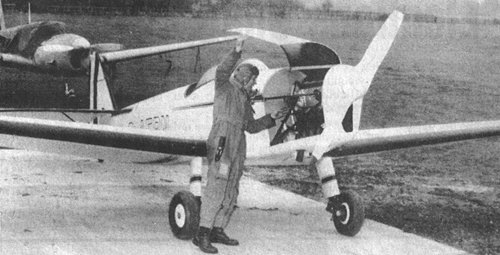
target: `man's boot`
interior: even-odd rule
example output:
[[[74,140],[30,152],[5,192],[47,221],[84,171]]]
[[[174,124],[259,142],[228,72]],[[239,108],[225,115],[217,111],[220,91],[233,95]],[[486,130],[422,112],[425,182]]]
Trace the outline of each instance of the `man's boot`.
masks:
[[[198,233],[197,234],[193,239],[193,244],[199,247],[203,252],[207,253],[211,253],[213,254],[218,253],[218,251],[216,247],[212,246],[210,239],[210,235],[211,231],[209,228],[203,227],[199,227]]]
[[[214,227],[211,232],[210,237],[210,241],[214,243],[221,243],[227,245],[234,246],[239,245],[239,243],[236,239],[232,239],[228,237],[222,228],[218,227]]]

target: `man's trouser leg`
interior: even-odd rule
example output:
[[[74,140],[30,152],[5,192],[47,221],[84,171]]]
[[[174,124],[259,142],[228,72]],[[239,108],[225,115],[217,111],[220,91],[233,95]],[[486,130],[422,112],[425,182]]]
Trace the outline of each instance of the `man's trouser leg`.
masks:
[[[219,227],[225,229],[229,223],[232,215],[236,208],[237,204],[237,198],[239,194],[239,182],[241,178],[243,172],[244,164],[243,166],[244,159],[244,155],[235,155],[235,157],[232,161],[230,173],[228,177],[227,184],[227,188],[224,194],[224,198],[222,202],[222,207],[220,211],[216,216],[214,224],[214,227]]]
[[[216,161],[217,148],[221,138],[217,137],[208,142],[208,156],[209,166],[207,178],[207,184],[202,199],[202,205],[200,213],[200,226],[211,228],[213,227],[216,220],[221,215],[225,214],[227,203],[226,193],[234,188],[231,186],[235,184],[231,181],[235,179],[232,175],[231,167],[233,167],[235,159],[234,155],[237,155],[237,141],[232,137],[236,136],[225,137],[225,144],[220,159]]]
[[[214,224],[215,219],[217,215],[221,209],[221,205],[224,198],[224,194],[226,189],[227,183],[227,179],[220,176],[219,171],[220,167],[228,167],[228,162],[215,162],[215,160],[209,160],[209,167],[207,177],[207,184],[202,197],[202,204],[200,214],[200,225],[208,228],[212,228]]]

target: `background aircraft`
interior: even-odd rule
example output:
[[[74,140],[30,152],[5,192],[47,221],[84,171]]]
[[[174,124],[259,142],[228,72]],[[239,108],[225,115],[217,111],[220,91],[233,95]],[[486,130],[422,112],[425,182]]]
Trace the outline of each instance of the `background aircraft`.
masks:
[[[65,24],[57,21],[49,21],[37,22],[6,28],[3,12],[0,0],[0,65],[10,67],[19,68],[32,71],[48,73],[60,76],[84,75],[88,72],[89,64],[89,55],[91,51],[105,52],[123,49],[123,45],[111,43],[99,44],[92,44],[85,38],[79,35],[65,32]]]
[[[331,157],[342,156],[500,135],[500,121],[490,121],[402,127],[364,130],[359,129],[362,101],[368,90],[372,80],[396,36],[403,19],[402,13],[393,12],[375,36],[358,66],[343,65],[335,52],[323,45],[300,38],[262,30],[243,28],[232,31],[279,45],[285,53],[289,62],[289,67],[271,69],[258,59],[249,59],[242,62],[255,64],[261,70],[256,85],[259,94],[254,101],[255,118],[288,105],[293,111],[275,127],[248,137],[248,163],[254,163],[263,160],[280,165],[290,161],[308,165],[314,155],[318,161],[318,171],[326,198],[331,195],[335,174]],[[213,68],[206,72],[199,82],[172,90],[121,109],[115,109],[101,66],[110,63],[172,51],[184,49],[208,42],[235,40],[231,37],[161,46],[153,48],[96,54],[91,56],[90,109],[78,112],[59,111],[67,115],[69,121],[61,121],[1,116],[0,121],[0,146],[5,147],[69,154],[123,162],[176,161],[190,156],[192,174],[190,192],[183,191],[175,195],[170,204],[169,217],[171,228],[176,236],[183,239],[191,238],[197,226],[198,207],[195,196],[201,196],[201,160],[206,154],[206,139],[211,128],[213,96]],[[331,216],[338,233],[350,236],[356,235],[362,226],[364,217],[362,201],[353,192],[342,191],[340,203]],[[308,118],[301,113],[305,108],[318,110],[324,117]],[[300,105],[297,100],[309,96],[314,96],[317,102],[312,105]],[[322,93],[304,93],[308,90],[317,90]],[[309,124],[302,128],[298,124],[305,121]],[[82,114],[82,118],[77,118],[72,114]]]

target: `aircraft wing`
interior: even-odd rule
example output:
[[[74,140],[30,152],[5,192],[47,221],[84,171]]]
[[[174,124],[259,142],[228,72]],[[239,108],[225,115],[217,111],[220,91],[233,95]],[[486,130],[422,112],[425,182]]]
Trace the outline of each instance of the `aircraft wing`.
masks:
[[[34,150],[127,162],[150,161],[168,157],[168,155],[185,156],[206,156],[206,143],[204,137],[191,137],[179,131],[172,131],[164,130],[158,131],[133,128],[37,119],[16,117],[0,116],[0,147]],[[335,138],[326,156],[337,157],[412,147],[496,136],[500,136],[500,121],[484,121],[447,124],[402,127],[362,130],[355,133],[344,133]],[[312,151],[321,138],[320,134],[275,145],[258,151],[258,155],[248,155],[249,158],[255,158],[286,154],[299,150]]]
[[[228,36],[224,37],[221,37],[202,40],[171,44],[132,49],[109,52],[100,54],[101,59],[103,63],[111,63],[124,61],[156,55],[182,50],[220,43],[236,40],[239,36]]]
[[[324,154],[327,156],[336,157],[382,151],[443,143],[496,136],[500,136],[500,121],[484,121],[480,122],[470,122],[446,124],[415,126],[362,130],[352,133],[343,133],[334,138],[331,142],[330,150]],[[260,151],[266,155],[281,154],[298,150],[312,151],[321,138],[319,135],[309,137],[280,144],[270,147],[268,151]]]
[[[132,128],[59,121],[16,117],[0,116],[0,147],[23,149],[65,154],[118,161],[131,162],[140,162],[157,160],[165,158],[169,155],[190,156],[206,156],[206,143],[205,139],[167,131],[149,130]]]

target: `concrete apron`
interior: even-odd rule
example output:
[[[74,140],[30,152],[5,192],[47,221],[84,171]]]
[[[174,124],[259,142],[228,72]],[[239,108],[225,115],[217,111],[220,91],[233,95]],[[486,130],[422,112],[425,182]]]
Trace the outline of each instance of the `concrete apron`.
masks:
[[[176,239],[170,231],[167,218],[169,200],[177,191],[187,189],[189,170],[188,165],[176,165],[172,166],[110,163],[99,163],[93,160],[10,150],[0,150],[0,254],[203,254],[191,242]],[[361,232],[353,238],[338,234],[324,209],[324,204],[303,197],[244,177],[241,184],[239,206],[227,231],[229,235],[240,240],[240,246],[232,247],[216,244],[220,254],[434,254],[466,254],[465,252],[367,219]]]

